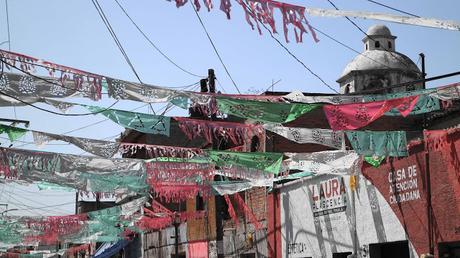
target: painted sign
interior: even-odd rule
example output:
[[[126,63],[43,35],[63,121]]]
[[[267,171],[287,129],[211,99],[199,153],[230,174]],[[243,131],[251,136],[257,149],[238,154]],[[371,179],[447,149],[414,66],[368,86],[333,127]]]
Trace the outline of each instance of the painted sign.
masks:
[[[388,172],[389,194],[389,201],[390,205],[411,201],[420,199],[420,192],[418,186],[418,173],[416,165],[411,165],[397,170]]]
[[[321,181],[317,184],[313,184],[309,186],[309,188],[312,198],[312,208],[314,217],[317,217],[335,213],[342,212],[346,210],[347,202],[347,196],[345,182],[343,177],[337,177]]]

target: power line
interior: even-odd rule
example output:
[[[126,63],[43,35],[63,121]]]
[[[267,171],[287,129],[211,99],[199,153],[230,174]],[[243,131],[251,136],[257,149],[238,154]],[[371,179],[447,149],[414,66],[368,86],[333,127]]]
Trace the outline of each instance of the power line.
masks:
[[[279,39],[274,36],[272,32],[265,24],[257,15],[253,13],[252,9],[250,8],[249,7],[245,1],[241,1],[245,6],[246,10],[250,12],[252,16],[256,18],[270,35],[272,39],[273,39],[292,57],[299,63],[311,74],[321,81],[324,85],[336,93],[339,93],[334,88],[327,83],[317,74],[311,70],[308,66],[289,50]]]
[[[315,31],[330,39],[335,42],[352,51],[372,61],[380,64],[388,68],[393,68],[386,64],[381,62],[366,55],[340,41],[328,34],[318,29],[317,27],[311,26]]]
[[[177,68],[190,75],[201,78],[203,78],[206,76],[201,76],[193,73],[180,66],[169,57],[157,46],[153,43],[153,42],[144,32],[131,17],[127,12],[124,7],[120,4],[118,0],[115,0],[115,1],[119,7],[131,22],[141,34],[150,44],[153,48],[157,51],[167,60],[172,64],[177,67]]]
[[[2,61],[2,65],[6,65],[15,69],[34,78],[66,89],[73,90],[84,93],[95,93],[95,91],[86,91],[67,87],[62,84],[59,84],[51,80],[33,74],[25,70],[9,64],[5,61],[2,59],[14,60],[13,58],[5,57],[0,54],[0,61]],[[183,89],[189,88],[198,84],[199,84],[199,81],[193,83],[181,86],[162,86],[154,85],[157,87],[172,89],[178,88]],[[46,69],[48,68],[47,66],[23,60],[22,63],[29,64],[36,66],[42,67]],[[57,68],[53,68],[53,69],[64,72],[79,75],[81,74]],[[91,75],[108,78],[107,76],[100,75],[91,73]],[[109,94],[107,93],[100,93],[103,94]],[[141,84],[144,85],[146,84]]]
[[[9,15],[8,0],[5,0],[6,19],[7,27],[8,46],[9,51],[11,51],[11,39],[10,30]]]
[[[108,110],[119,102],[119,100],[118,100],[113,103],[108,107],[98,111],[91,113],[73,113],[69,114],[65,113],[61,113],[53,111],[43,108],[37,106],[31,103],[21,100],[21,99],[6,93],[2,91],[0,91],[0,95],[1,94],[14,99],[28,106],[30,106],[41,111],[56,115],[63,116],[73,116],[71,117],[80,116],[84,116],[93,115],[104,112]]]
[[[232,82],[238,93],[241,94],[240,90],[239,89],[229,72],[219,53],[204,24],[200,16],[193,3],[190,0],[190,3],[201,25],[203,29],[207,36],[207,37],[211,44],[216,54],[228,76]]]
[[[366,0],[369,2],[382,6],[395,11],[405,14],[415,17],[420,18],[420,16],[407,12],[401,10],[384,4],[380,3],[376,1],[370,0]]]
[[[45,205],[46,206],[47,204],[40,202],[36,200],[34,200],[30,198],[25,197],[20,195],[16,195],[16,197],[22,198],[22,199],[36,203],[41,205]],[[15,198],[12,198],[15,200],[22,203],[23,202]],[[25,206],[32,207],[34,206],[28,206],[30,205],[23,204]],[[65,211],[63,210],[58,208],[58,210]],[[6,192],[8,192],[7,190]],[[61,211],[60,213],[62,213]]]
[[[19,203],[8,202],[15,205],[25,206],[23,207],[29,207],[26,209],[17,209],[20,210],[36,210],[49,211],[54,211],[54,208],[53,210],[47,209],[45,208],[49,208],[65,206],[71,204],[75,204],[75,202],[70,202],[53,205],[52,205],[37,207],[32,206],[28,205],[25,204],[20,201],[16,200],[18,199],[12,198],[15,200],[19,202]],[[60,212],[59,212],[59,213],[63,214]]]
[[[102,8],[98,2],[98,0],[91,0],[97,11],[104,24],[112,37],[123,56],[140,83],[142,83],[141,79],[129,58],[129,57],[123,47],[112,27]]]

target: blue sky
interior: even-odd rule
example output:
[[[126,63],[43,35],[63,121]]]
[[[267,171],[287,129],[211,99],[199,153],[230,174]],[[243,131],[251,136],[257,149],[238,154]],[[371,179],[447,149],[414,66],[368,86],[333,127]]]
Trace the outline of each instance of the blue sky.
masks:
[[[42,1],[9,0],[9,11],[11,38],[11,50],[72,67],[126,80],[137,81],[108,33],[90,0]],[[233,0],[232,19],[228,20],[218,8],[220,1],[214,0],[215,8],[210,12],[202,8],[200,14],[223,59],[240,90],[244,93],[266,90],[273,81],[282,80],[273,88],[277,91],[301,90],[305,92],[331,92],[274,42],[266,32],[261,35],[251,29],[246,22],[241,7]],[[206,74],[208,68],[214,68],[219,82],[218,89],[227,93],[237,93],[219,62],[190,5],[177,9],[174,2],[163,0],[140,0],[134,1],[120,0],[126,10],[157,46],[177,63],[194,73]],[[460,32],[405,25],[368,20],[355,19],[356,23],[365,30],[373,24],[386,24],[397,38],[396,50],[408,56],[418,64],[418,54],[422,52],[426,54],[426,69],[429,77],[460,70]],[[168,62],[145,41],[114,2],[101,0],[100,2],[140,76],[145,83],[162,86],[180,86],[190,84],[199,80],[179,70]],[[293,36],[289,45],[284,42],[281,14],[276,13],[276,21],[280,40],[302,61],[329,84],[338,89],[336,81],[344,68],[357,54],[319,34],[320,43],[315,43],[309,35],[305,35],[303,44],[296,44]],[[64,117],[44,113],[29,107],[19,108],[0,108],[0,117],[31,120],[30,128],[55,133],[62,133],[104,120],[102,116]],[[35,207],[71,202],[75,197],[73,193],[45,192],[38,194],[35,186],[0,185],[0,203],[10,202],[10,208],[23,208],[24,204]],[[393,0],[381,1],[386,4],[425,17],[460,21],[460,2],[454,0],[438,1]],[[312,25],[359,51],[363,51],[363,34],[343,18],[307,17]],[[69,135],[101,139],[113,139],[124,129],[110,122],[103,122],[82,130],[77,130]],[[335,0],[335,5],[344,10],[361,10],[399,14],[364,0],[346,1]],[[0,0],[0,42],[7,40],[7,33],[4,0]],[[290,3],[312,7],[333,9],[326,0],[298,1],[285,1]],[[81,150],[65,144],[48,146],[42,150],[81,154]],[[144,105],[128,101],[117,103],[116,108],[129,110]],[[456,77],[428,84],[432,87],[459,81]],[[70,204],[58,208],[62,212],[74,213],[74,206]],[[81,102],[107,106],[114,100],[104,100],[96,103],[75,99]],[[13,145],[22,148],[37,149],[33,144],[22,146],[20,141]],[[168,115],[186,115],[182,110],[176,108]],[[22,210],[10,214],[39,214]],[[43,214],[50,214],[57,211],[36,209]],[[31,136],[26,136],[21,141],[32,142]],[[8,140],[0,139],[2,146],[9,145]],[[86,112],[75,107],[71,112]],[[146,106],[138,111],[150,112]],[[0,48],[7,49],[7,43]]]

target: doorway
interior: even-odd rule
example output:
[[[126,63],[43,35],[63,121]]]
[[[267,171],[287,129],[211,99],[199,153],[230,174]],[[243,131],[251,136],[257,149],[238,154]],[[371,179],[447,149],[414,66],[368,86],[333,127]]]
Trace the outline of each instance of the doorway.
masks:
[[[460,241],[455,241],[457,242],[448,242],[440,243],[438,244],[439,256],[441,258],[460,258]]]
[[[408,240],[403,240],[405,241],[385,242],[387,243],[370,244],[369,246],[369,250],[370,258],[410,258]]]

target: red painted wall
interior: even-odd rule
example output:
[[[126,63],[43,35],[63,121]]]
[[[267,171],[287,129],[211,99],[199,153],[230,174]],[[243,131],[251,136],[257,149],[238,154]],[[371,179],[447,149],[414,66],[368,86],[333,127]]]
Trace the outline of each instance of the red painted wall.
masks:
[[[267,206],[267,216],[268,220],[267,231],[267,239],[268,237],[267,244],[268,254],[269,258],[281,258],[281,235],[280,200],[280,196],[279,191],[275,189],[274,191],[267,196],[268,201]]]
[[[377,169],[364,164],[362,172],[379,190],[396,214],[407,233],[418,254],[429,253],[429,240],[427,202],[427,185],[426,162],[423,141],[411,147],[411,155],[405,158],[388,160]],[[435,249],[434,253],[437,257],[437,243],[455,241],[460,241],[460,133],[455,131],[448,135],[447,141],[441,141],[437,148],[429,151],[429,169],[431,185],[431,199],[433,211],[433,221]],[[404,195],[410,200],[394,201],[395,193]],[[420,196],[412,194],[417,191]]]

